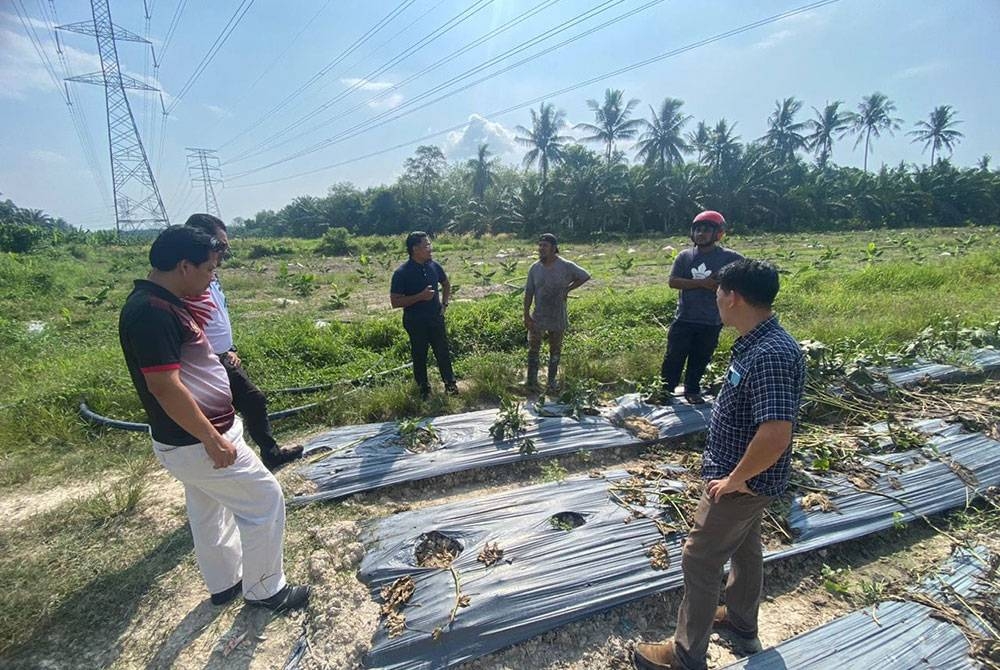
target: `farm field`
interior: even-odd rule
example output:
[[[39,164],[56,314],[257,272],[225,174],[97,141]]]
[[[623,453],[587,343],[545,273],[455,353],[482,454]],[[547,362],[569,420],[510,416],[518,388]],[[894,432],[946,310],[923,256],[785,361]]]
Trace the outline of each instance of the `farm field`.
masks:
[[[0,509],[9,521],[0,532],[0,581],[9,586],[0,620],[0,659],[6,667],[278,667],[303,632],[311,645],[301,667],[355,667],[378,624],[378,607],[354,576],[363,547],[356,541],[359,524],[400,510],[466,498],[642,461],[640,451],[615,450],[585,459],[576,456],[449,476],[357,495],[341,501],[290,509],[285,563],[291,577],[315,584],[316,600],[305,614],[277,619],[233,605],[220,614],[207,603],[194,563],[180,487],[153,462],[147,436],[88,425],[76,413],[82,399],[98,414],[133,421],[143,420],[118,348],[116,319],[133,279],[146,275],[146,246],[104,247],[78,243],[0,257]],[[437,236],[434,254],[458,288],[447,318],[462,393],[445,397],[432,367],[437,392],[425,403],[418,399],[405,369],[349,384],[408,362],[408,346],[398,313],[388,309],[388,277],[404,255],[399,238],[358,238],[350,256],[318,255],[315,241],[241,238],[232,239],[236,257],[221,270],[241,357],[260,388],[271,390],[337,382],[334,388],[311,394],[270,393],[272,411],[314,402],[319,406],[277,424],[282,443],[300,442],[332,426],[405,418],[427,417],[498,406],[502,397],[519,398],[525,348],[520,289],[534,256],[534,242],[508,237]],[[729,236],[723,243],[751,257],[773,260],[784,272],[775,311],[795,338],[824,343],[825,365],[842,369],[904,361],[917,354],[943,362],[962,363],[966,347],[1000,345],[996,296],[1000,286],[1000,229],[972,228]],[[665,285],[673,254],[687,246],[687,239],[658,237],[561,245],[562,254],[590,271],[594,279],[572,295],[562,370],[566,392],[589,403],[652,387],[677,294]],[[943,517],[777,564],[769,569],[762,638],[771,645],[865,604],[875,582],[898,586],[935,567],[954,542],[973,537],[995,550],[1000,549],[1000,512],[996,497]],[[468,664],[475,668],[570,668],[608,667],[625,638],[669,634],[680,593],[670,592],[625,605]],[[942,389],[959,399],[974,395],[997,409],[1000,399],[995,382],[972,389]],[[886,418],[875,413],[826,419],[825,430]],[[288,495],[307,488],[293,463],[279,477]],[[723,370],[734,333],[725,331],[708,378]],[[713,664],[732,660],[724,646],[713,644]],[[998,410],[985,430],[996,436]],[[672,450],[698,450],[694,444],[675,443]]]

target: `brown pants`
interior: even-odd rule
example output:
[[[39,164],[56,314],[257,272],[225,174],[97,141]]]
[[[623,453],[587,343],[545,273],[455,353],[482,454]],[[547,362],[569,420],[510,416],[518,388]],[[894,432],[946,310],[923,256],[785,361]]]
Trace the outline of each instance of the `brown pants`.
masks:
[[[716,504],[704,493],[700,501],[695,516],[693,528],[684,545],[682,563],[685,591],[679,610],[674,642],[679,659],[688,670],[703,670],[706,666],[706,657],[714,616],[719,600],[723,570],[727,560],[732,560],[725,592],[727,616],[735,628],[750,633],[757,632],[757,619],[763,579],[763,568],[761,540],[761,521],[764,509],[772,502],[772,497],[738,493],[726,495]]]

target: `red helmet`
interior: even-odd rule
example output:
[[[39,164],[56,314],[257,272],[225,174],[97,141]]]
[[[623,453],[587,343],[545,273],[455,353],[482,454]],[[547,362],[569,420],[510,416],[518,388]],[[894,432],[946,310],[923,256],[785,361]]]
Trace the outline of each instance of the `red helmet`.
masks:
[[[698,214],[693,220],[691,226],[691,238],[694,239],[694,227],[700,223],[707,223],[712,225],[717,230],[713,241],[717,242],[722,239],[725,229],[725,219],[719,212],[712,210],[705,210]]]

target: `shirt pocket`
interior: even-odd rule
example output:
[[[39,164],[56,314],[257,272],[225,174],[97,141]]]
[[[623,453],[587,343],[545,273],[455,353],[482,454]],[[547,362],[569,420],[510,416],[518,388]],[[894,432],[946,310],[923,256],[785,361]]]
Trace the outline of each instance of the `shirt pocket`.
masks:
[[[732,362],[725,372],[722,388],[716,401],[722,414],[732,420],[743,400],[748,383],[748,368],[739,362]]]

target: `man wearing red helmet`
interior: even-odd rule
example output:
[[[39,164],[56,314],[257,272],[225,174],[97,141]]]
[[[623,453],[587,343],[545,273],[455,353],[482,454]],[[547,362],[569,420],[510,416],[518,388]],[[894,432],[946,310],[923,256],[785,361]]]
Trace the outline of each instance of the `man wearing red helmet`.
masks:
[[[744,257],[732,250],[722,247],[719,243],[724,234],[725,219],[718,211],[706,210],[697,215],[692,222],[690,236],[694,246],[679,253],[673,264],[669,280],[669,286],[680,291],[675,318],[668,333],[667,346],[661,369],[661,388],[650,400],[659,404],[672,404],[674,391],[684,369],[685,397],[690,404],[702,404],[704,400],[701,394],[700,381],[717,345],[722,324],[714,295],[718,284],[715,278],[723,267]]]

